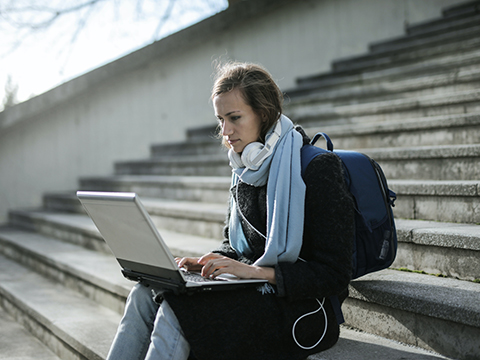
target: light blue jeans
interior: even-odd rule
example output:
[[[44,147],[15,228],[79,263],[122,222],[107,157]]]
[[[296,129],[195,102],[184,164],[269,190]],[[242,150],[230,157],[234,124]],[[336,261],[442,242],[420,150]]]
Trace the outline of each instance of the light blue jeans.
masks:
[[[186,339],[178,321],[174,313],[166,301],[163,301],[160,307],[153,299],[151,289],[140,284],[136,284],[132,289],[127,299],[125,311],[124,315],[120,323],[115,337],[106,360],[187,360],[190,352],[190,347]]]

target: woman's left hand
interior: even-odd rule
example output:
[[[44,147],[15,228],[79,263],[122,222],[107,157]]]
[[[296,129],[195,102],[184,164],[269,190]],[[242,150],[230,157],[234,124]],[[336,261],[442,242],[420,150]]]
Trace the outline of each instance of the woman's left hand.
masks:
[[[257,266],[245,264],[227,257],[212,253],[210,253],[205,255],[198,260],[199,264],[203,265],[201,273],[203,277],[210,277],[214,278],[221,274],[228,273],[244,279],[264,279],[275,285],[275,272],[274,268]]]

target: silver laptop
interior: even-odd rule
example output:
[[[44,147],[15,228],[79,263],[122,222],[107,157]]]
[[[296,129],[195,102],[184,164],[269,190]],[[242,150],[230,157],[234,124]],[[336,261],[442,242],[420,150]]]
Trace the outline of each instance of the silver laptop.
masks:
[[[95,224],[106,242],[111,249],[122,269],[123,275],[130,280],[137,281],[162,289],[170,289],[178,293],[201,291],[230,290],[237,287],[256,286],[263,284],[267,280],[247,279],[242,279],[232,276],[219,276],[215,279],[207,279],[196,273],[188,273],[183,269],[179,269],[172,254],[159,233],[136,193],[122,192],[102,192],[78,191],[77,196],[88,214]]]

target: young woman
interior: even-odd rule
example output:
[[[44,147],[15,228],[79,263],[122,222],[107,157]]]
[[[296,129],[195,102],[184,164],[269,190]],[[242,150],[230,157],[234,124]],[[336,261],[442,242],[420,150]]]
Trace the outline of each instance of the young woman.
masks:
[[[200,258],[175,259],[180,267],[200,271],[204,277],[215,277],[226,272],[242,278],[267,279],[267,285],[237,290],[181,295],[165,292],[152,293],[150,289],[138,283],[132,290],[127,301],[125,313],[107,359],[164,359],[233,360],[237,359],[286,360],[304,359],[309,355],[332,347],[338,341],[339,327],[329,296],[337,295],[341,302],[345,299],[351,272],[351,260],[354,226],[353,202],[344,183],[341,162],[334,153],[320,155],[310,162],[302,178],[299,151],[310,139],[282,113],[282,94],[268,72],[257,64],[229,63],[219,69],[212,93],[213,104],[224,144],[228,148],[232,175],[231,196],[224,241],[218,249]]]

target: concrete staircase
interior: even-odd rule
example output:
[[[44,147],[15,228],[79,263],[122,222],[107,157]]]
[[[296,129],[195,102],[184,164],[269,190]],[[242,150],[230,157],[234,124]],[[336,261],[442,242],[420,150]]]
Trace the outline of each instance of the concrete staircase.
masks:
[[[343,307],[347,325],[337,347],[309,359],[480,359],[480,89],[480,5],[478,1],[446,9],[442,18],[409,27],[405,36],[373,44],[366,55],[334,62],[332,71],[298,80],[298,86],[288,91],[287,114],[311,135],[320,130],[329,134],[337,148],[357,149],[371,156],[381,164],[398,198],[395,209],[399,242],[398,256],[392,268],[352,281],[349,297]],[[0,332],[0,359],[104,359],[119,322],[127,294],[133,283],[122,278],[118,266],[95,227],[83,211],[73,192],[65,194],[45,194],[42,209],[11,210],[8,223],[0,228]],[[139,193],[154,221],[176,255],[201,255],[219,244],[227,205],[230,172],[225,154],[216,140],[209,138],[212,128],[191,129],[185,143],[152,146],[150,159],[117,163],[113,176],[79,179],[79,190],[132,191]]]

